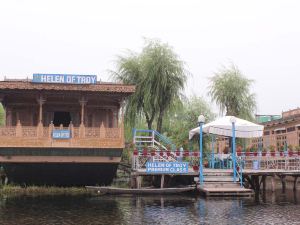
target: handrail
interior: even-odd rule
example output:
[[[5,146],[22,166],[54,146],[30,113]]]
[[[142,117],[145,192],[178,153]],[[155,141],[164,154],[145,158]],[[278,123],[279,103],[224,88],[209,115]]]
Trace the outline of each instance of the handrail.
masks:
[[[241,188],[242,186],[243,188],[243,159],[242,157],[238,158],[240,157],[235,158],[237,159],[236,162],[236,166],[240,169],[235,171],[237,171],[237,174],[239,178]]]
[[[172,141],[165,136],[161,134],[155,130],[139,129],[133,129],[133,143],[136,144],[138,143],[138,146],[141,146],[141,144],[151,144],[151,147],[156,148],[161,148],[165,150],[167,150],[167,147],[164,145],[169,145],[171,146],[171,150],[176,150],[176,145],[173,144]],[[148,136],[145,136],[137,135],[137,133],[148,133]],[[144,139],[145,140],[140,140],[140,139]],[[150,139],[152,140],[147,140]],[[150,135],[151,133],[151,137]]]

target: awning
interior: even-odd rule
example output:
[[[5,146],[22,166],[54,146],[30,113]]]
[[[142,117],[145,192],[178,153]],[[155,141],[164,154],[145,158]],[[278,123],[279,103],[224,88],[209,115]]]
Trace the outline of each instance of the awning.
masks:
[[[248,138],[261,137],[263,136],[263,132],[264,126],[253,123],[242,119],[236,118],[235,127],[235,133],[236,137],[243,138]],[[203,132],[206,133],[219,135],[224,136],[232,136],[232,124],[231,120],[232,116],[225,116],[214,121],[206,124],[203,127]],[[196,127],[189,132],[189,139],[192,139],[195,134],[199,134],[201,128],[197,127]]]

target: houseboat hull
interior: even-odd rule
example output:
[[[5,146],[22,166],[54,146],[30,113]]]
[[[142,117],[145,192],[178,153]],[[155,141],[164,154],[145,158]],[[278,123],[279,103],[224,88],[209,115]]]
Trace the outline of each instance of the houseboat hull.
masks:
[[[110,185],[116,173],[118,165],[121,159],[122,149],[93,149],[71,148],[0,148],[0,155],[1,165],[3,166],[9,181],[16,184],[29,185],[66,186],[106,185]]]

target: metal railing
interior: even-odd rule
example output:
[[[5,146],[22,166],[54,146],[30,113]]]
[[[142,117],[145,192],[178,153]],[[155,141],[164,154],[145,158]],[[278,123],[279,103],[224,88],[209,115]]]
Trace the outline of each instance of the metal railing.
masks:
[[[137,148],[140,148],[145,147],[145,146],[154,148],[158,150],[166,150],[164,151],[171,150],[176,150],[176,146],[172,143],[172,141],[163,135],[158,132],[154,130],[153,130],[133,129],[133,142]],[[169,148],[167,147],[170,146]]]

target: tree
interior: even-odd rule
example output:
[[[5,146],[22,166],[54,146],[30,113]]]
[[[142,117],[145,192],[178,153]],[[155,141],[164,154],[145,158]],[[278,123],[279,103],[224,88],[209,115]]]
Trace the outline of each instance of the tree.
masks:
[[[214,119],[215,115],[212,111],[209,105],[202,97],[192,96],[192,97],[184,99],[183,103],[177,103],[173,109],[168,112],[167,117],[163,124],[165,132],[164,134],[172,139],[177,146],[183,146],[186,150],[188,147],[188,134],[190,130],[198,126],[198,116],[201,114],[205,116],[207,123]],[[195,144],[198,146],[197,141]]]
[[[113,73],[114,79],[122,82],[126,84],[136,84],[136,90],[134,94],[128,98],[125,114],[133,126],[138,116],[144,115],[149,129],[152,129],[153,122],[157,118],[157,131],[161,132],[163,120],[166,111],[172,107],[172,105],[176,99],[180,99],[182,90],[185,84],[187,74],[184,68],[184,64],[174,52],[172,48],[168,44],[164,44],[156,40],[146,40],[145,46],[140,54],[132,53],[125,57],[119,57],[117,64],[117,71]]]
[[[5,123],[5,113],[2,105],[0,102],[0,126],[3,126]]]
[[[254,119],[254,115],[256,108],[256,104],[255,95],[252,93],[250,93],[250,87],[254,80],[247,79],[236,66],[232,65],[228,68],[224,68],[210,78],[209,95],[212,99],[219,107],[221,113],[226,112],[226,115],[235,116],[245,119],[252,120]]]

